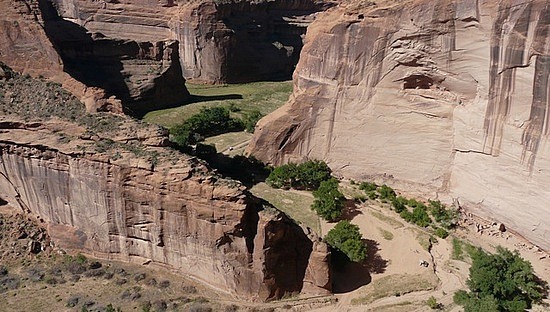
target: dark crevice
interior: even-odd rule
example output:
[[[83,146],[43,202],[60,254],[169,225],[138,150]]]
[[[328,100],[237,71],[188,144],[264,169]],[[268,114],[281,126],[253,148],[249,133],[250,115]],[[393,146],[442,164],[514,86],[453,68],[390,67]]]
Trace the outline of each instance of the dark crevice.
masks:
[[[283,137],[278,147],[278,150],[282,150],[298,126],[296,125],[292,125],[292,126],[288,128]]]

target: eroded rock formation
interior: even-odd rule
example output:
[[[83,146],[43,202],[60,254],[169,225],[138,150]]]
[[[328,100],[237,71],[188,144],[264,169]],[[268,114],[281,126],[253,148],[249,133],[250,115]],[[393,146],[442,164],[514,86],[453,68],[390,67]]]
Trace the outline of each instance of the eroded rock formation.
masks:
[[[21,72],[44,76],[60,83],[87,104],[88,111],[107,110],[120,112],[123,105],[126,112],[140,114],[149,110],[176,105],[187,99],[189,95],[184,85],[185,81],[181,75],[178,42],[162,37],[147,41],[129,39],[107,38],[101,34],[91,33],[77,24],[61,18],[51,2],[44,0],[5,0],[0,2],[0,7],[7,13],[0,18],[0,60]]]
[[[147,125],[119,116],[103,113],[85,114],[83,105],[57,85],[18,75],[2,66],[0,110],[3,114],[0,118],[0,199],[43,222],[53,242],[61,247],[84,251],[97,257],[142,263],[152,262],[192,276],[219,289],[245,298],[263,300],[279,298],[286,293],[300,292],[323,293],[331,289],[327,246],[306,229],[301,228],[279,211],[256,204],[237,181],[220,178],[201,161],[167,148],[167,134],[165,130]],[[36,96],[44,96],[44,101],[37,101]]]
[[[294,92],[289,103],[261,121],[250,146],[251,153],[259,159],[276,164],[310,158],[325,159],[337,173],[355,179],[375,179],[382,180],[408,191],[419,191],[431,197],[454,198],[463,206],[483,216],[497,219],[545,249],[550,249],[550,212],[547,206],[550,196],[547,186],[550,182],[550,147],[548,143],[550,108],[550,7],[547,1],[490,1],[472,0],[442,1],[414,1],[401,4],[394,1],[377,1],[378,6],[350,6],[327,11],[309,27],[301,58],[294,75]]]
[[[52,0],[61,16],[93,32],[99,32],[109,37],[142,41],[175,40],[179,42],[179,52],[184,78],[211,83],[227,82],[232,83],[258,80],[289,79],[298,60],[307,25],[313,20],[316,12],[323,10],[331,5],[328,1],[306,0],[260,1],[151,1],[133,1]]]

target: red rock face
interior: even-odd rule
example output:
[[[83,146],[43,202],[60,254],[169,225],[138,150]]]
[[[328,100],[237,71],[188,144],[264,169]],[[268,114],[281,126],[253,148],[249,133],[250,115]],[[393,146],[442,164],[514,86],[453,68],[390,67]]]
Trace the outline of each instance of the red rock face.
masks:
[[[153,167],[147,159],[126,156],[116,161],[101,153],[75,152],[75,146],[85,146],[89,141],[74,139],[70,142],[60,143],[57,134],[51,132],[48,123],[29,123],[3,120],[0,124],[0,161],[0,197],[21,210],[44,221],[53,242],[60,247],[83,251],[96,257],[142,263],[150,261],[194,277],[216,288],[247,299],[262,300],[276,299],[293,292],[324,293],[331,289],[327,246],[279,212],[271,209],[264,211],[250,199],[239,184],[213,176],[202,163],[183,155],[177,160],[159,158]],[[157,137],[145,141],[158,142]]]
[[[546,169],[550,166],[548,121],[549,117],[548,76],[550,10],[547,1],[532,0],[514,6],[508,1],[419,1],[389,8],[341,9],[324,13],[309,27],[300,61],[294,74],[294,92],[289,103],[261,121],[248,150],[259,159],[276,164],[308,158],[324,159],[339,174],[355,179],[370,179],[379,180],[410,191],[418,191],[428,197],[438,197],[449,202],[454,199],[470,210],[483,216],[497,219],[547,250],[550,246],[550,225],[540,221],[550,219],[550,211],[545,204],[550,198],[547,188],[550,178]]]
[[[123,108],[128,113],[139,115],[150,110],[180,104],[188,98],[189,94],[186,89],[182,78],[178,52],[178,42],[164,38],[157,38],[151,41],[125,40],[93,35],[77,24],[60,18],[50,1],[2,1],[2,3],[8,13],[1,18],[0,22],[3,27],[0,37],[1,49],[0,60],[21,72],[44,76],[63,83],[65,87],[87,104],[88,111],[107,110],[121,112]],[[21,10],[24,14],[18,14]]]

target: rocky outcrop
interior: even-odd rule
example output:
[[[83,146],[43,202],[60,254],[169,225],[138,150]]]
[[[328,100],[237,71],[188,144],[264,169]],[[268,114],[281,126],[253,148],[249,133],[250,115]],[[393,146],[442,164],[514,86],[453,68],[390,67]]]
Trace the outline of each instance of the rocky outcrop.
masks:
[[[119,142],[129,141],[128,137],[115,137],[114,141],[104,142],[100,139],[88,138],[82,128],[80,138],[59,137],[67,125],[51,123],[28,123],[4,119],[0,123],[0,197],[45,223],[53,242],[61,247],[84,251],[97,257],[142,263],[153,262],[192,276],[220,290],[230,292],[242,297],[262,300],[279,298],[286,293],[300,292],[306,283],[308,292],[316,293],[330,289],[328,270],[325,280],[313,278],[310,272],[315,267],[328,267],[327,259],[319,259],[318,240],[308,237],[303,230],[280,212],[269,209],[264,211],[252,203],[238,183],[214,176],[201,162],[187,156],[167,153],[157,147],[152,155],[146,148],[142,153],[116,146]],[[148,140],[142,137],[140,141],[158,142],[158,139]],[[72,127],[71,133],[79,133],[79,128]],[[311,257],[315,245],[315,256]]]
[[[550,8],[547,1],[479,1],[473,0],[443,1],[416,1],[399,4],[388,1],[377,2],[378,6],[353,7],[334,9],[320,17],[309,27],[301,58],[294,75],[294,91],[289,103],[260,122],[248,150],[257,158],[274,164],[311,158],[323,159],[339,174],[355,179],[373,179],[387,182],[408,191],[419,191],[432,198],[455,199],[464,207],[483,216],[497,219],[548,251],[550,244],[550,211],[546,204],[550,199],[547,186],[550,182],[550,152],[548,143],[550,52]]]
[[[102,111],[106,110],[121,112],[123,105],[126,112],[138,115],[149,110],[181,104],[189,95],[184,85],[185,81],[182,77],[177,42],[163,38],[156,38],[150,41],[128,40],[107,38],[99,34],[93,34],[73,22],[61,19],[50,1],[42,0],[5,0],[0,3],[0,7],[7,13],[0,18],[0,60],[18,71],[31,74],[36,76],[40,75],[61,83],[87,105],[88,111]]]
[[[301,228],[279,211],[261,205],[237,181],[224,179],[197,159],[169,148],[167,129],[145,124],[123,116],[104,113],[86,114],[83,104],[57,84],[21,75],[0,64],[0,134],[0,206],[8,203],[46,226],[53,243],[61,247],[84,251],[97,257],[142,263],[155,263],[194,277],[221,290],[246,298],[266,300],[297,292],[324,293],[330,290],[329,254],[324,243],[306,228]]]
[[[298,60],[307,25],[314,19],[315,13],[330,6],[329,2],[312,0],[254,1],[200,1],[196,2],[164,1],[126,1],[52,0],[61,16],[67,20],[75,23],[92,32],[99,32],[111,38],[117,38],[151,42],[161,39],[178,41],[182,71],[185,78],[208,83],[230,83],[260,80],[289,79]]]

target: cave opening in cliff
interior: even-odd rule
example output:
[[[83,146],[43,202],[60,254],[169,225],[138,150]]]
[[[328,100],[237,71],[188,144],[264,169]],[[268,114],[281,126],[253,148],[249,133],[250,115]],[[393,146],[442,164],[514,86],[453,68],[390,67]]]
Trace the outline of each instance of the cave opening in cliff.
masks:
[[[403,79],[404,82],[403,89],[429,89],[433,86],[434,82],[433,78],[430,77],[425,75],[417,74],[413,74]]]

